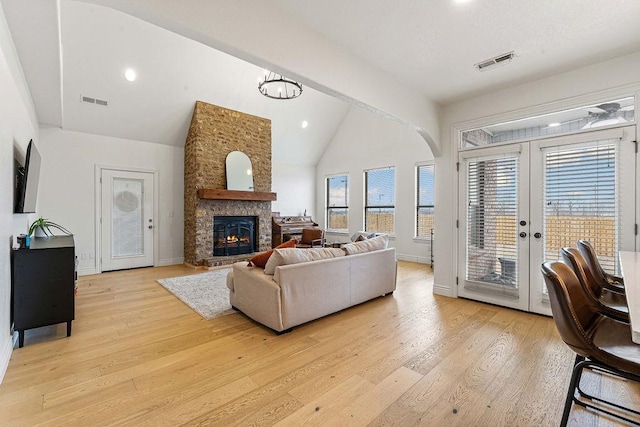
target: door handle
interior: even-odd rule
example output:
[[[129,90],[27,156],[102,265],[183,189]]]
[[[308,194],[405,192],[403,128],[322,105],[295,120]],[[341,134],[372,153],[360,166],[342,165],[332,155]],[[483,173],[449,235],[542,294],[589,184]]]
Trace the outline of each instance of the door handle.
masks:
[[[527,235],[527,233],[525,232],[520,232],[519,235],[521,238],[525,238]]]
[[[540,232],[536,232],[534,235],[535,238],[538,239],[542,237],[542,234]]]

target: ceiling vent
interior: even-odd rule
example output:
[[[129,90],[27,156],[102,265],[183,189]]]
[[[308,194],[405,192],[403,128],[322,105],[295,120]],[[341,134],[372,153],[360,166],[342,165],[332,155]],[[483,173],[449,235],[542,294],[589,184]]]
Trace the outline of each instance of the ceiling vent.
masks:
[[[108,106],[108,101],[90,97],[84,96],[81,95],[80,100],[84,103],[98,105],[106,107]]]
[[[512,60],[515,55],[514,51],[506,53],[490,59],[483,61],[479,63],[475,64],[475,66],[479,71],[483,71],[497,67],[508,63]]]

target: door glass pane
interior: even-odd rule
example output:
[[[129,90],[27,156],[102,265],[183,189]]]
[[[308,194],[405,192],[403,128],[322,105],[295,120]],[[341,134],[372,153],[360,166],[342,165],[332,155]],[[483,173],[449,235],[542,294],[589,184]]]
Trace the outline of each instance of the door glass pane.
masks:
[[[593,245],[604,269],[612,273],[616,271],[616,253],[618,249],[616,195],[616,145],[614,141],[605,141],[592,146],[577,148],[550,148],[545,154],[545,246],[544,253],[545,261],[559,261],[559,250],[563,247],[576,247],[577,240],[587,240]]]
[[[143,218],[142,200],[143,186],[143,181],[138,179],[114,178],[112,192],[113,196],[111,218],[112,216],[112,234],[111,238],[112,242],[112,257],[118,257],[140,255],[144,253]]]
[[[518,159],[514,157],[491,160],[473,161],[468,162],[467,187],[467,229],[466,278],[465,287],[480,290],[484,290],[514,297],[518,297],[517,256],[518,239],[517,234],[517,187]]]

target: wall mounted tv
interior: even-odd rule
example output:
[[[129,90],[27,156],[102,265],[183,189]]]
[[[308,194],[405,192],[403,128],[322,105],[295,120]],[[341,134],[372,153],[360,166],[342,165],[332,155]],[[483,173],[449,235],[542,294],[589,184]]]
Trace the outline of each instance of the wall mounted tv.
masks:
[[[24,166],[16,158],[14,161],[15,179],[14,206],[14,213],[35,213],[36,207],[40,171],[41,161],[41,157],[32,139],[28,144]]]

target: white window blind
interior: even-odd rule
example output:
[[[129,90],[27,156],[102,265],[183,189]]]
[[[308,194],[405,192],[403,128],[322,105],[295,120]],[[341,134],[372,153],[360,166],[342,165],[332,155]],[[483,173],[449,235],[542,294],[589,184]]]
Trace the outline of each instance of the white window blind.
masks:
[[[144,253],[144,233],[142,197],[143,193],[143,181],[138,179],[118,178],[113,179],[113,186],[112,190],[113,194],[111,235],[113,257],[122,257],[140,255]]]
[[[471,288],[479,286],[492,288],[494,292],[517,296],[518,283],[517,276],[517,251],[518,239],[517,235],[518,171],[518,160],[515,156],[496,159],[476,161],[471,159],[467,165],[467,233],[466,286]]]
[[[395,226],[395,167],[389,167],[387,168],[369,170],[365,172],[365,231],[394,234]]]
[[[563,247],[576,247],[577,240],[587,240],[593,245],[603,267],[613,274],[616,270],[616,254],[619,249],[617,194],[616,169],[616,140],[608,140],[587,146],[566,148],[561,147],[550,149],[545,152],[545,261],[559,260],[559,250]]]
[[[334,230],[348,230],[348,175],[339,175],[326,178],[326,188],[327,199],[326,203],[327,209],[326,228]]]
[[[416,237],[429,237],[433,231],[434,225],[434,164],[426,164],[417,167],[417,193],[416,230]]]

